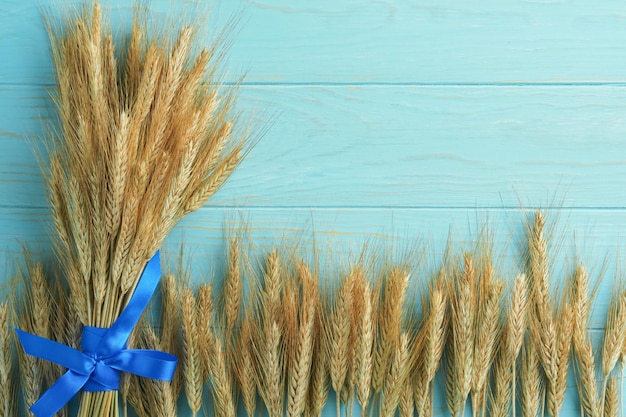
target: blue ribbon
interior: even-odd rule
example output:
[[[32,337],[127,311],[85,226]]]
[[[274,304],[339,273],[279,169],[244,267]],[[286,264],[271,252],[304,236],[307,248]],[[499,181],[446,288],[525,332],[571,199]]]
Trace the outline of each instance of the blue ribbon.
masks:
[[[146,265],[135,290],[127,306],[110,328],[100,328],[88,326],[83,327],[81,346],[82,352],[68,346],[16,329],[17,334],[25,353],[61,365],[69,370],[53,384],[31,407],[30,411],[38,417],[52,417],[73,397],[81,390],[89,392],[119,390],[120,372],[125,372],[152,379],[171,381],[176,367],[177,358],[170,354],[153,350],[139,350],[127,349],[126,344],[130,334],[142,315],[158,284],[161,275],[159,251],[157,252]]]

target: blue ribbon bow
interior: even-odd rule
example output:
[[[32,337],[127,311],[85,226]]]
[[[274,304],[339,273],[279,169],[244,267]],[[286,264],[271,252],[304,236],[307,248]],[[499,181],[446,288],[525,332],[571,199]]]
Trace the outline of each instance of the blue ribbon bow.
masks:
[[[146,265],[135,290],[127,306],[110,328],[83,327],[81,344],[82,352],[68,346],[28,333],[16,328],[16,332],[26,354],[47,360],[68,368],[67,372],[52,385],[29,409],[38,417],[51,417],[56,413],[73,397],[81,390],[92,392],[118,390],[121,371],[153,379],[171,381],[176,367],[177,358],[170,354],[153,350],[135,350],[126,348],[127,341],[157,287],[161,274],[159,254],[158,250]]]

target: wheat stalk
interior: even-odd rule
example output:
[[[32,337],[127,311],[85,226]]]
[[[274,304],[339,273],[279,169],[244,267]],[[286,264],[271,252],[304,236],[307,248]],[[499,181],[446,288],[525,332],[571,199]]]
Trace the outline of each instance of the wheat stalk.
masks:
[[[516,395],[516,364],[523,342],[526,329],[527,301],[527,286],[526,277],[522,274],[516,278],[511,299],[504,332],[495,365],[490,406],[490,415],[503,417],[509,415],[509,410],[514,417],[516,413],[515,401]]]
[[[236,413],[233,392],[233,388],[231,375],[231,371],[228,366],[227,357],[225,349],[225,339],[223,335],[222,337],[212,337],[211,342],[212,348],[210,358],[210,372],[212,384],[212,390],[215,408],[215,415],[219,417],[235,417]]]
[[[165,381],[151,380],[143,378],[136,380],[142,388],[143,405],[148,416],[163,417],[173,417],[177,416],[176,403],[174,393],[170,382]],[[154,329],[149,325],[141,326],[141,338],[142,342],[140,347],[143,349],[158,349],[161,344]]]
[[[488,375],[496,349],[496,340],[499,330],[500,302],[504,287],[502,281],[494,281],[492,265],[488,263],[485,271],[481,276],[478,291],[479,308],[474,325],[474,343],[472,381],[472,407],[474,415],[485,415],[485,402],[486,388]]]
[[[540,359],[535,344],[532,340],[528,340],[522,347],[521,386],[521,408],[523,417],[537,417],[540,411],[543,416],[542,404],[543,388]]]
[[[239,391],[243,400],[244,407],[248,417],[253,417],[256,410],[256,398],[257,392],[254,377],[254,362],[252,347],[252,332],[250,318],[247,314],[243,319],[241,329],[238,335],[234,352],[234,369]]]
[[[413,376],[417,381],[413,384],[414,403],[419,416],[424,416],[430,406],[431,395],[432,383],[439,368],[445,345],[448,322],[447,313],[447,294],[445,270],[442,268],[430,294],[428,317],[418,336],[418,341],[415,345],[416,349],[414,355],[416,369]]]
[[[600,416],[601,412],[601,406],[597,388],[595,359],[591,342],[588,336],[587,329],[590,310],[590,305],[587,274],[585,269],[582,265],[578,265],[575,272],[571,290],[573,302],[574,317],[573,318],[574,327],[573,332],[573,344],[575,356],[575,368],[578,375],[577,382],[581,406],[585,414],[589,416]]]
[[[413,417],[415,408],[413,391],[414,393],[413,383],[407,380],[403,386],[398,408],[400,417]]]
[[[187,287],[181,290],[182,331],[183,363],[183,371],[185,383],[185,392],[188,404],[194,417],[196,416],[202,405],[202,390],[204,383],[202,375],[202,362],[199,335],[197,325],[196,301],[191,289]]]
[[[610,378],[607,385],[606,394],[604,401],[604,417],[616,417],[619,415],[618,392],[618,385],[617,378]]]
[[[314,330],[318,295],[317,290],[317,284],[306,264],[300,262],[297,267],[302,289],[302,299],[298,316],[298,327],[295,337],[294,351],[292,355],[293,361],[290,365],[289,372],[286,415],[295,417],[304,414],[306,403],[306,396],[308,392],[312,366],[314,342]]]
[[[182,324],[181,313],[181,297],[175,276],[168,274],[165,279],[162,285],[161,325],[160,344],[162,350],[181,357],[182,346],[181,333]],[[172,389],[175,397],[178,397],[184,385],[184,373],[181,366],[177,366],[172,383]],[[200,287],[199,301],[202,301],[202,287]]]
[[[371,383],[373,368],[373,351],[375,339],[375,315],[372,297],[372,292],[369,284],[365,279],[363,275],[359,275],[359,285],[362,289],[359,294],[361,296],[356,300],[353,312],[354,319],[358,323],[357,330],[359,336],[357,339],[355,356],[356,360],[356,392],[357,398],[362,410],[362,417],[364,417],[366,412],[371,392]]]
[[[573,309],[571,305],[566,304],[561,312],[557,335],[556,370],[556,380],[550,382],[547,399],[547,403],[548,413],[553,416],[557,416],[564,401],[568,374],[570,353],[572,342],[572,336],[574,324],[573,321]]]
[[[449,294],[451,307],[450,330],[451,340],[447,348],[446,387],[447,401],[448,407],[453,417],[457,417],[465,407],[465,403],[471,388],[473,363],[474,333],[474,321],[476,304],[475,285],[475,272],[473,260],[469,254],[465,254],[462,273],[455,283],[450,284]]]
[[[340,417],[340,406],[341,392],[348,372],[349,364],[349,346],[351,330],[351,321],[353,305],[353,297],[354,275],[351,274],[344,278],[343,282],[335,301],[333,309],[329,318],[329,322],[326,326],[329,353],[328,354],[330,361],[329,366],[331,383],[332,387],[336,394],[336,399],[337,417]]]
[[[402,333],[393,352],[393,358],[389,372],[386,377],[384,389],[382,393],[380,411],[379,415],[383,417],[393,417],[398,406],[404,387],[405,382],[410,370],[410,339],[408,333]]]
[[[606,386],[609,375],[614,368],[618,361],[624,345],[626,336],[626,291],[621,291],[614,295],[611,299],[605,330],[603,341],[602,362],[602,372],[604,376],[603,389],[604,393]]]
[[[12,338],[10,324],[10,311],[9,306],[5,301],[0,304],[0,397],[0,415],[9,417],[17,414],[17,401],[15,386],[13,367],[13,360],[12,356],[13,350]]]
[[[570,306],[561,309],[561,321],[556,317],[552,310],[548,272],[548,264],[547,243],[544,235],[545,219],[541,211],[536,211],[535,219],[529,234],[528,242],[529,250],[529,270],[531,281],[533,304],[533,312],[530,323],[531,334],[537,349],[547,381],[546,409],[549,415],[553,417],[557,417],[563,400],[568,366],[568,358],[571,342],[573,327],[571,320],[573,312]],[[569,323],[564,320],[565,315],[569,316]]]
[[[212,325],[213,323],[213,310],[212,287],[210,284],[202,283],[198,289],[197,304],[197,329],[199,340],[199,345],[202,368],[202,380],[206,382],[210,371],[209,366],[213,340],[212,341],[213,333]]]
[[[328,366],[329,361],[328,356],[329,351],[328,347],[327,334],[323,329],[325,318],[325,309],[322,302],[323,296],[318,298],[317,302],[314,333],[317,335],[314,348],[309,395],[309,400],[307,406],[306,415],[313,417],[320,417],[327,401],[328,394],[330,389],[330,376]]]
[[[375,393],[381,393],[385,379],[391,365],[392,356],[400,334],[402,316],[403,308],[409,281],[409,274],[395,267],[386,278],[384,285],[384,294],[379,308],[378,321],[378,327],[377,348],[375,352],[373,373],[372,380],[372,387]]]
[[[240,266],[240,253],[239,242],[237,238],[233,238],[230,243],[229,250],[229,254],[228,271],[226,275],[226,279],[224,285],[224,317],[226,325],[226,339],[229,343],[232,338],[232,333],[234,328],[237,324],[243,295],[242,290],[242,280]]]
[[[279,417],[283,415],[284,393],[283,358],[283,343],[281,335],[281,331],[277,322],[273,320],[266,330],[256,329],[257,334],[261,334],[259,338],[262,344],[261,349],[257,348],[258,359],[257,381],[257,388],[264,402],[270,417]]]

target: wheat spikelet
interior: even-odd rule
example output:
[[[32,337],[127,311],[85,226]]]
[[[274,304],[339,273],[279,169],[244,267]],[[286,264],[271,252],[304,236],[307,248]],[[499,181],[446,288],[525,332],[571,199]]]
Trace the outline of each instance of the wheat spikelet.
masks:
[[[295,350],[292,356],[293,360],[289,368],[289,374],[287,400],[287,408],[286,412],[287,416],[301,416],[305,410],[306,402],[306,396],[308,392],[311,375],[314,341],[314,330],[317,301],[317,292],[316,283],[311,275],[309,267],[300,262],[297,266],[302,288],[302,300],[298,316],[298,327],[296,335],[296,343],[291,347]]]
[[[415,369],[413,373],[414,385],[413,395],[415,407],[419,416],[423,416],[429,406],[425,403],[430,402],[432,382],[440,365],[444,349],[448,324],[447,309],[446,271],[442,267],[430,293],[428,316],[418,335],[418,340],[415,344],[414,358],[415,362]]]
[[[553,417],[557,417],[563,398],[568,366],[568,358],[573,330],[571,319],[574,314],[570,305],[561,309],[561,320],[554,314],[551,306],[550,287],[548,275],[548,265],[547,244],[544,236],[545,220],[542,213],[537,211],[529,238],[529,257],[533,307],[530,324],[532,338],[536,344],[542,366],[547,379],[546,407],[547,413]],[[569,322],[565,322],[564,316],[569,316]]]
[[[571,290],[574,310],[574,323],[573,340],[574,346],[582,346],[586,343],[587,335],[587,328],[590,311],[590,305],[587,274],[583,265],[578,265],[575,272]]]
[[[240,268],[240,253],[239,242],[237,238],[233,238],[230,244],[229,251],[229,257],[228,270],[224,286],[224,311],[226,327],[226,340],[230,342],[232,335],[233,329],[237,323],[242,299],[242,280]]]
[[[533,313],[530,327],[535,341],[538,345],[538,352],[545,372],[550,382],[556,381],[556,331],[551,306],[551,301],[549,289],[547,247],[544,233],[545,219],[539,210],[535,215],[535,219],[529,239],[530,271],[533,305]]]
[[[34,357],[26,354],[22,349],[18,349],[18,359],[20,379],[20,383],[22,391],[22,395],[27,409],[38,399],[42,392],[43,371],[40,365],[40,359]],[[23,312],[18,315],[18,325],[21,330],[31,333],[34,333],[31,313]],[[34,416],[29,410],[28,413],[29,416]]]
[[[365,277],[365,271],[361,265],[356,265],[351,272],[353,282],[352,289],[352,306],[350,320],[350,331],[349,344],[352,348],[348,353],[349,366],[342,390],[342,400],[347,406],[347,413],[351,416],[355,397],[355,391],[359,374],[359,367],[362,361],[358,356],[360,353],[359,348],[363,337],[371,338],[373,343],[373,328],[371,336],[362,333],[362,323],[363,319],[361,315],[364,309],[365,297],[371,297],[371,293],[369,290],[367,281]],[[373,327],[373,318],[372,317],[370,327]],[[371,298],[369,302],[371,305]]]
[[[355,356],[356,360],[356,396],[364,414],[367,408],[371,392],[371,381],[373,369],[373,352],[375,337],[375,313],[373,307],[372,294],[369,284],[365,279],[363,275],[360,275],[362,290],[353,310],[353,314],[358,324],[357,329],[359,337],[357,339]]]
[[[617,417],[619,414],[618,387],[617,378],[609,378],[606,391],[606,395],[604,401],[604,417]]]
[[[143,387],[142,393],[145,398],[144,404],[150,416],[159,417],[173,417],[177,416],[176,403],[172,386],[170,382],[154,380],[142,378],[139,382]],[[142,333],[141,337],[143,340],[143,349],[159,349],[160,343],[154,329],[148,325],[142,327]]]
[[[596,370],[594,360],[593,348],[591,342],[585,340],[582,346],[576,345],[576,361],[579,384],[579,393],[581,406],[587,416],[601,416],[601,404],[598,395],[598,389],[596,377]]]
[[[217,167],[212,171],[212,176],[202,181],[197,191],[190,196],[183,209],[181,217],[200,208],[204,203],[207,200],[221,187],[234,171],[243,158],[243,154],[241,148],[237,148],[231,155],[221,161]]]
[[[270,417],[279,417],[283,415],[284,380],[283,377],[283,349],[281,333],[278,323],[275,321],[268,326],[266,330],[256,329],[257,333],[261,332],[261,340],[263,344],[261,349],[257,348],[257,354],[259,354],[257,361],[258,366],[257,375],[257,388],[264,402]]]
[[[51,319],[55,311],[51,305],[54,301],[51,301],[51,290],[45,277],[43,271],[43,267],[41,263],[34,263],[28,258],[28,276],[23,277],[28,280],[25,282],[27,294],[29,314],[31,316],[33,333],[42,337],[50,339],[54,339]],[[40,367],[47,385],[51,385],[57,378],[56,365],[51,362],[39,360]]]
[[[162,290],[161,321],[160,348],[164,351],[173,354],[179,357],[183,356],[181,350],[182,341],[180,337],[180,332],[182,327],[181,318],[181,297],[176,280],[175,276],[169,274],[163,279]],[[177,398],[184,385],[184,373],[182,370],[183,366],[177,366],[172,383],[172,388],[175,398]]]
[[[272,251],[268,256],[266,262],[266,270],[264,274],[264,286],[261,303],[262,315],[264,322],[264,326],[269,329],[269,327],[273,325],[272,321],[277,321],[277,326],[279,323],[279,313],[282,309],[280,296],[281,290],[281,277],[280,270],[281,268],[280,257],[277,251]]]
[[[199,335],[197,327],[197,321],[196,302],[191,289],[187,287],[181,290],[182,332],[183,361],[182,362],[187,402],[194,416],[198,413],[202,404],[202,389],[204,382],[202,375],[202,359],[201,357]]]
[[[202,365],[202,380],[206,381],[209,375],[209,370],[210,358],[212,347],[212,339],[213,335],[212,324],[213,310],[212,285],[204,283],[199,286],[197,301],[197,329],[199,337],[199,342],[200,354]]]
[[[236,347],[234,351],[234,368],[238,386],[246,412],[248,417],[253,417],[256,410],[256,387],[254,377],[254,367],[252,347],[252,330],[249,316],[246,315],[243,320],[241,328],[237,338]]]
[[[300,296],[300,290],[299,285],[292,275],[283,283],[282,304],[283,331],[285,344],[285,367],[287,370],[291,369],[292,364],[295,360],[296,347],[297,343],[298,325],[298,314],[301,303]]]
[[[405,382],[410,370],[410,339],[408,333],[402,333],[394,351],[391,366],[388,375],[386,376],[384,388],[381,399],[380,416],[385,417],[393,417],[398,406],[404,387]]]
[[[431,294],[429,319],[425,327],[426,331],[424,341],[424,373],[427,381],[429,382],[434,380],[437,369],[439,368],[444,349],[446,337],[447,317],[446,318],[447,306],[447,295],[444,286],[444,278],[441,278]]]
[[[351,321],[353,305],[353,296],[354,276],[352,273],[344,278],[342,285],[337,296],[331,313],[329,319],[329,323],[325,326],[328,336],[327,335],[330,362],[329,364],[331,383],[336,395],[337,412],[339,417],[341,393],[348,372],[349,364],[349,346],[351,331]]]
[[[224,346],[224,338],[223,337],[213,337],[211,345],[213,347],[210,358],[210,365],[213,396],[216,416],[221,417],[235,417],[236,412],[234,400],[231,373],[228,367],[227,358]]]
[[[542,390],[543,391],[539,354],[533,341],[528,340],[522,347],[521,388],[521,408],[523,417],[537,417],[541,407]]]
[[[258,321],[254,322],[253,331],[253,339],[255,359],[255,374],[257,388],[270,416],[275,417],[281,416],[283,412],[284,394],[284,372],[285,366],[284,359],[285,349],[282,334],[283,322],[281,300],[281,268],[280,257],[277,251],[273,250],[267,257],[265,266],[263,287],[258,298]]]
[[[409,274],[399,269],[394,268],[386,279],[384,286],[384,292],[382,302],[379,309],[377,347],[374,358],[374,364],[372,380],[372,387],[377,394],[382,390],[384,381],[386,376],[389,371],[394,350],[400,334],[402,312],[409,280]]]
[[[527,286],[526,277],[522,274],[517,277],[515,281],[508,314],[506,320],[506,325],[495,364],[490,405],[490,415],[497,416],[507,416],[510,409],[515,416],[516,378],[516,361],[522,346],[526,329],[527,301]]]
[[[517,357],[521,349],[527,327],[528,292],[526,276],[522,274],[517,276],[514,285],[510,306],[509,314],[507,315],[506,334],[506,346],[512,356]]]
[[[455,283],[450,284],[449,294],[451,307],[450,330],[451,341],[448,345],[446,375],[446,385],[447,403],[451,413],[455,417],[460,413],[463,408],[471,388],[473,363],[473,347],[474,343],[473,326],[476,306],[475,293],[475,272],[473,260],[469,254],[465,254],[462,274],[457,280],[455,289]]]
[[[487,272],[486,276],[481,277],[481,283],[482,287],[478,290],[480,294],[479,299],[481,302],[480,311],[476,317],[475,328],[475,334],[473,360],[472,383],[472,401],[474,412],[484,414],[485,412],[485,397],[488,374],[492,363],[496,348],[496,338],[499,331],[500,302],[503,290],[503,283],[499,281],[494,281],[488,277],[493,272]],[[487,269],[491,269],[490,264]]]
[[[326,334],[323,329],[325,310],[322,303],[322,297],[318,297],[316,310],[315,327],[314,333],[317,335],[315,342],[315,347],[313,356],[312,375],[309,392],[309,400],[307,406],[306,415],[314,417],[320,417],[326,403],[330,388],[330,378],[328,366],[329,361],[328,356],[327,339]]]
[[[514,368],[515,366],[515,359],[511,354],[508,349],[501,349],[494,364],[493,379],[491,390],[489,406],[489,415],[492,417],[505,417],[509,416],[511,410],[514,405],[513,384],[515,376]]]
[[[547,400],[547,409],[549,414],[553,416],[557,416],[564,400],[569,366],[569,359],[572,340],[573,326],[573,309],[570,304],[566,304],[561,313],[557,335],[556,369],[556,380],[550,382],[548,389]]]
[[[126,187],[126,175],[128,167],[128,143],[129,117],[125,112],[121,112],[118,130],[114,138],[112,155],[114,159],[109,180],[107,183],[108,191],[111,197],[106,200],[106,225],[108,234],[114,237],[117,233],[121,222],[124,196]],[[121,277],[117,274],[113,273],[113,269],[111,269],[111,280],[115,285]]]
[[[17,401],[14,378],[12,352],[13,352],[11,331],[10,324],[10,317],[9,306],[6,302],[0,303],[0,415],[5,416],[12,416],[18,414],[16,409]]]
[[[413,417],[415,409],[413,391],[414,393],[413,385],[410,381],[406,381],[403,386],[398,408],[400,417]]]
[[[599,401],[596,379],[595,361],[592,344],[588,337],[587,328],[590,311],[587,274],[585,268],[580,264],[576,269],[570,291],[572,295],[573,305],[573,345],[575,356],[575,369],[578,375],[577,382],[581,406],[585,414],[589,416],[600,416],[601,410],[601,405]]]
[[[609,307],[609,311],[603,340],[602,363],[602,372],[606,379],[617,363],[623,346],[625,342],[626,332],[626,291],[622,291],[617,295],[613,296]]]

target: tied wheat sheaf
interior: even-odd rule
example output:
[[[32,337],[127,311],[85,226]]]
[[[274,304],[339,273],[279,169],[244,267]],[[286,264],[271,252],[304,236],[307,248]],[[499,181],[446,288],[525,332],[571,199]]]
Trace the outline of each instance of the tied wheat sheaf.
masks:
[[[581,416],[614,417],[621,415],[621,378],[626,356],[626,287],[617,279],[609,307],[602,345],[592,343],[588,324],[595,287],[582,264],[577,264],[558,292],[552,283],[545,217],[538,211],[528,220],[526,252],[521,256],[526,269],[515,276],[496,268],[492,249],[485,236],[479,238],[470,251],[456,254],[450,248],[436,271],[407,261],[392,262],[379,251],[367,252],[344,271],[319,276],[314,266],[303,262],[289,246],[269,252],[261,262],[255,259],[258,250],[242,247],[240,236],[230,239],[224,276],[192,287],[190,272],[180,269],[164,275],[158,316],[144,318],[130,342],[133,346],[174,352],[182,362],[172,382],[165,382],[130,376],[122,387],[123,403],[142,417],[187,415],[246,416],[321,416],[333,391],[337,416],[347,415],[402,417],[443,415],[435,401],[435,389],[445,397],[450,416],[488,416],[557,417],[565,401],[567,375],[574,373],[579,399]],[[27,329],[76,346],[81,325],[73,296],[56,280],[47,280],[40,265],[32,264],[23,272],[26,291],[22,309],[12,314],[6,305],[0,306],[4,358],[0,374],[6,387],[15,387],[18,377],[11,369],[11,343],[6,323],[11,317]],[[25,402],[37,397],[62,371],[52,365],[20,354],[19,382]],[[15,391],[4,390],[0,410],[16,410]],[[425,289],[418,304],[413,289],[421,284]]]
[[[236,97],[236,88],[221,88],[215,75],[225,38],[221,37],[209,48],[201,49],[194,26],[184,27],[174,34],[156,35],[137,19],[126,42],[116,45],[110,28],[103,21],[100,4],[94,3],[60,21],[48,20],[48,26],[57,84],[53,96],[59,123],[48,144],[49,166],[45,173],[56,234],[54,241],[70,291],[71,307],[82,324],[104,328],[110,327],[129,301],[147,261],[155,254],[174,225],[185,215],[201,207],[221,186],[241,161],[251,142],[245,126],[235,129],[233,107]],[[115,416],[119,415],[117,392],[83,393],[79,416]]]

